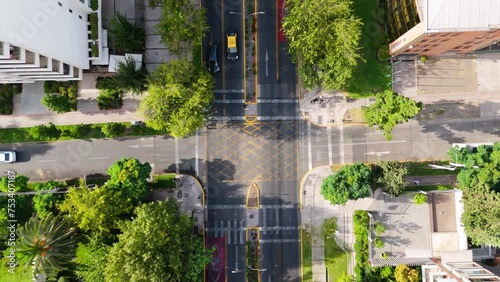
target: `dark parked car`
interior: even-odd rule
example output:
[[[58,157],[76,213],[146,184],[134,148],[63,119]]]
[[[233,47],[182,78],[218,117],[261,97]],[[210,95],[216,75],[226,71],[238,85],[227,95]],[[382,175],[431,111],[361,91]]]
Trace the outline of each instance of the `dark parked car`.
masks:
[[[213,74],[218,73],[216,72],[220,71],[220,67],[218,63],[217,52],[217,45],[212,45],[209,47],[208,66],[208,71]]]

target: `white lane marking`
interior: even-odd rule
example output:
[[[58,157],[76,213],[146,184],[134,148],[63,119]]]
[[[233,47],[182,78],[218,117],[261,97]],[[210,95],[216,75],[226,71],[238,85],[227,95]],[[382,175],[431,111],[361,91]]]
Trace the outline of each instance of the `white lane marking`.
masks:
[[[236,245],[237,243],[237,238],[238,232],[236,231],[235,230],[233,234],[234,236],[233,241]],[[235,226],[237,229],[238,225],[237,227],[237,221],[233,221],[234,228]],[[240,228],[242,228],[241,226]]]
[[[372,151],[370,152],[365,153],[365,155],[373,155],[380,156],[386,154],[390,154],[390,151],[387,151],[379,152]]]
[[[196,130],[195,141],[195,169],[196,175],[199,175],[199,138],[200,130],[198,129]]]
[[[312,151],[311,142],[311,124],[309,123],[307,123],[307,127],[308,145],[308,170],[311,170],[313,166],[312,165]]]
[[[159,156],[162,154],[158,154],[157,153],[153,154],[147,154],[150,156]]]
[[[328,127],[327,128],[327,135],[328,151],[329,161],[329,165],[332,165],[333,163],[333,152],[331,144],[332,139],[331,136],[331,126],[330,126]]]
[[[147,145],[149,144],[145,145],[137,145],[127,146],[131,148],[137,148],[135,149],[139,148],[154,147],[154,145],[152,144]]]
[[[241,231],[245,231],[246,227],[245,226],[235,227],[231,227],[231,221],[227,221],[229,227],[221,227],[205,228],[205,231],[210,232],[215,231],[216,233],[221,230],[226,231],[232,231],[236,232]],[[301,228],[298,226],[273,226],[271,227],[259,227],[259,230],[264,232],[270,231],[281,230],[289,231],[292,230],[298,230]],[[228,239],[230,241],[231,234],[229,232]]]
[[[244,234],[245,228],[242,228],[240,231],[240,244],[244,244]],[[242,219],[240,222],[240,226],[243,227],[244,227],[244,222]]]
[[[56,162],[56,160],[39,160],[41,161],[37,161],[41,163],[46,162]]]
[[[216,89],[212,92],[217,93],[222,93],[220,94],[227,93],[244,93],[244,90],[242,89]]]
[[[279,226],[280,224],[280,222],[279,209],[275,209],[276,221],[276,225]],[[279,230],[276,230],[276,234],[279,234]]]
[[[383,144],[400,143],[405,143],[408,141],[406,140],[401,140],[397,141],[383,141],[371,142],[357,143],[345,144],[348,145],[353,145],[351,146],[358,145],[362,145],[379,144]]]
[[[340,160],[340,164],[344,164],[345,163],[344,148],[344,139],[343,130],[343,126],[339,126],[339,150]]]
[[[266,209],[262,209],[263,219],[263,227],[265,228],[267,224],[266,211]],[[264,230],[263,234],[267,234],[267,230]]]
[[[262,244],[265,243],[297,243],[301,241],[298,239],[262,239],[258,242]]]
[[[245,209],[246,207],[246,205],[211,205],[207,206],[207,209]],[[264,209],[291,209],[298,208],[298,206],[294,205],[260,205],[259,208]]]
[[[175,138],[175,159],[176,169],[176,173],[179,173],[179,151],[178,142],[178,138]]]
[[[103,159],[107,159],[110,157],[92,157],[87,159],[92,160],[98,160]]]
[[[305,119],[301,116],[258,116],[257,120],[261,121],[262,120],[273,121],[290,120],[300,120]]]

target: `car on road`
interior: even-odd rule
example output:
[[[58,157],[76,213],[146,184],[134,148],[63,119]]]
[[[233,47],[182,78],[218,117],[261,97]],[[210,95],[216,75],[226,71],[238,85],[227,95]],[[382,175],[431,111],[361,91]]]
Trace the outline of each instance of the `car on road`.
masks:
[[[237,60],[238,58],[237,39],[237,33],[234,31],[229,31],[227,34],[227,56],[228,60],[233,61]]]
[[[212,45],[209,47],[208,66],[208,71],[213,74],[214,74],[220,71],[220,67],[218,63],[217,52],[218,46],[216,45]]]
[[[0,151],[0,163],[14,163],[16,160],[16,153],[12,151]]]

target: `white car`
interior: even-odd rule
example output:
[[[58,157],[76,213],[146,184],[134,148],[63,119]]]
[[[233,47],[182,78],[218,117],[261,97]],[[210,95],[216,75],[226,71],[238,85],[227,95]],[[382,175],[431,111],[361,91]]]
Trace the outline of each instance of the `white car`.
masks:
[[[16,160],[16,153],[12,151],[0,151],[0,163],[14,163]]]

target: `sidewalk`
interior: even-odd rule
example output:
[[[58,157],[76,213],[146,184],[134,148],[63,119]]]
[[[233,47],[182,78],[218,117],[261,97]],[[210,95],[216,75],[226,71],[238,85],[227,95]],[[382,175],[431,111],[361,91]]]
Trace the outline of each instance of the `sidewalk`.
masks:
[[[317,126],[331,126],[354,125],[360,124],[359,122],[351,121],[352,117],[346,114],[348,110],[355,110],[359,112],[363,106],[369,106],[375,102],[375,98],[351,99],[347,98],[339,92],[330,92],[323,90],[315,89],[304,94],[299,104],[300,110],[302,114],[308,121]],[[448,104],[446,108],[451,111],[454,106],[457,111],[463,111],[464,103],[474,103],[479,104],[478,113],[482,119],[500,114],[500,93],[485,93],[481,94],[475,93],[459,93],[461,94],[445,95],[440,94],[418,95],[410,98],[416,101],[424,103],[424,108],[426,104]]]
[[[326,267],[324,261],[324,240],[319,231],[325,219],[335,217],[338,219],[338,239],[342,241],[347,247],[353,248],[354,240],[352,222],[352,213],[357,209],[367,210],[373,203],[380,193],[378,191],[371,197],[366,198],[355,201],[348,201],[345,206],[333,205],[320,194],[322,182],[325,178],[333,173],[329,166],[327,165],[314,168],[305,175],[301,184],[301,216],[302,228],[306,229],[312,236],[311,244],[312,260],[312,281],[323,282],[327,282],[326,277]],[[351,253],[351,259],[348,268],[348,274],[354,274],[354,253]]]
[[[132,121],[143,120],[142,116],[137,110],[140,97],[124,96],[122,109],[116,110],[99,110],[96,99],[98,92],[95,88],[95,79],[97,75],[102,76],[106,74],[85,73],[83,80],[79,82],[79,89],[77,107],[78,111],[61,114],[49,111],[41,104],[40,99],[45,95],[43,92],[43,82],[36,82],[32,84],[24,84],[22,93],[14,96],[14,108],[13,115],[0,115],[0,128],[11,128],[30,127],[51,122],[57,125],[90,124],[112,122],[128,122]]]

